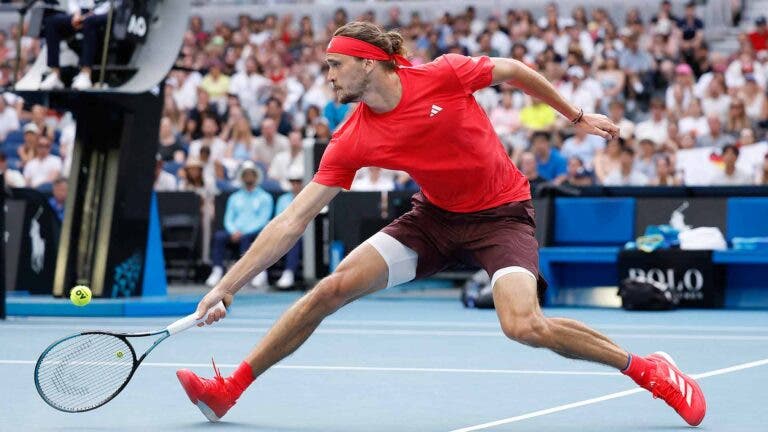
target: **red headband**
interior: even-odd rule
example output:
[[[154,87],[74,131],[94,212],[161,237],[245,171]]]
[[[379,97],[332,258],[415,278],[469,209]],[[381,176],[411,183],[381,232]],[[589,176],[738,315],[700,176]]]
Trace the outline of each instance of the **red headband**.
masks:
[[[365,59],[384,61],[394,60],[398,65],[405,66],[413,65],[404,57],[398,54],[390,55],[380,48],[372,44],[355,38],[344,36],[334,36],[331,40],[327,49],[327,53],[334,53],[352,56]]]

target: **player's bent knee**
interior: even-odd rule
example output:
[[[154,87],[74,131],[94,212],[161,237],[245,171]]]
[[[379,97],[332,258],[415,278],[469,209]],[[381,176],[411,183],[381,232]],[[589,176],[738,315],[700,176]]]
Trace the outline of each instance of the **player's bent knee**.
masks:
[[[311,294],[316,305],[324,310],[329,314],[333,313],[344,305],[348,299],[348,291],[344,286],[344,279],[342,274],[334,273],[322,279],[317,285],[316,285]]]
[[[524,317],[519,317],[501,318],[501,325],[503,333],[512,340],[533,347],[541,347],[546,346],[547,330],[547,323],[546,318],[537,314]]]

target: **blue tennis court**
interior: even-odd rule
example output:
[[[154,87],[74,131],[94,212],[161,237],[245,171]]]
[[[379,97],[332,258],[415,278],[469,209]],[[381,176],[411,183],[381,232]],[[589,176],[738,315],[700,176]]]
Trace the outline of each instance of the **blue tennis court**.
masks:
[[[43,349],[57,338],[89,327],[129,332],[166,326],[173,318],[12,318],[0,324],[0,407],[0,429],[11,431],[189,430],[264,431],[556,431],[677,430],[688,428],[674,411],[611,369],[561,358],[544,350],[533,350],[506,340],[498,328],[494,311],[465,310],[455,298],[380,295],[355,302],[328,319],[311,339],[294,355],[261,377],[219,424],[210,424],[186,398],[173,372],[184,366],[211,377],[210,357],[214,356],[223,373],[227,375],[298,294],[245,294],[238,298],[228,318],[213,328],[193,329],[172,338],[154,350],[125,390],[106,406],[85,414],[66,414],[53,410],[38,397],[33,382],[34,361]],[[768,413],[764,408],[764,389],[768,384],[768,316],[765,312],[684,310],[664,313],[632,313],[611,309],[549,309],[545,313],[582,320],[611,336],[624,347],[641,354],[659,350],[670,352],[683,370],[699,378],[708,399],[708,413],[700,429],[716,431],[764,431]]]

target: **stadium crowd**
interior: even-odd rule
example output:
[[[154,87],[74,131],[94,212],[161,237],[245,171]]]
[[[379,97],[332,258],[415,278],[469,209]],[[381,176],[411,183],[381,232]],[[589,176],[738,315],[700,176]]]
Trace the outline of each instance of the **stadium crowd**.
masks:
[[[444,13],[438,20],[426,21],[416,12],[404,17],[396,6],[383,18],[370,11],[353,18],[341,7],[324,27],[317,28],[309,16],[241,14],[233,25],[222,22],[206,23],[201,15],[191,18],[175,68],[166,79],[158,151],[156,190],[194,190],[205,199],[204,216],[210,218],[215,194],[246,188],[242,167],[249,160],[258,174],[255,189],[291,192],[297,179],[304,177],[304,146],[325,143],[354,109],[354,104],[339,104],[325,79],[324,51],[335,29],[352,19],[369,21],[402,33],[412,64],[424,64],[445,53],[512,57],[543,73],[569,101],[589,112],[602,112],[621,126],[620,137],[610,141],[576,132],[553,109],[506,84],[477,91],[475,97],[487,113],[509,155],[529,179],[534,193],[544,183],[575,186],[600,185],[681,185],[698,173],[697,184],[726,185],[768,184],[768,146],[765,142],[768,129],[768,26],[764,17],[742,25],[736,52],[713,52],[704,39],[705,28],[693,2],[686,5],[681,15],[675,15],[670,1],[662,1],[650,15],[633,8],[620,20],[604,8],[561,11],[555,3],[548,4],[544,15],[535,17],[529,10],[513,9],[481,18],[471,6],[459,14]],[[19,98],[7,92],[0,100],[0,139],[5,142],[0,159],[0,170],[6,168],[6,182],[13,186],[47,187],[68,173],[75,127],[69,116],[61,116],[37,105],[27,109]],[[387,190],[419,188],[406,174],[370,167],[359,172],[352,190]],[[0,31],[0,79],[7,83],[18,27],[13,27],[7,35]],[[22,58],[28,65],[39,52],[41,42],[25,37],[22,41]],[[716,167],[704,179],[698,168],[702,162]]]

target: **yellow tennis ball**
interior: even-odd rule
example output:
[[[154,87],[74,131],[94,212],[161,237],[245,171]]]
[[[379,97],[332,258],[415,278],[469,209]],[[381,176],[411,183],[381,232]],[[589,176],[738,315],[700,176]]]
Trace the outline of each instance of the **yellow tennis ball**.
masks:
[[[92,294],[90,289],[86,286],[78,285],[71,290],[70,295],[71,302],[77,306],[84,306],[88,304],[91,300]]]

